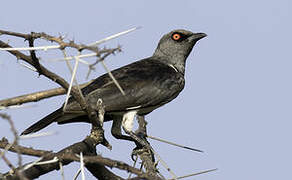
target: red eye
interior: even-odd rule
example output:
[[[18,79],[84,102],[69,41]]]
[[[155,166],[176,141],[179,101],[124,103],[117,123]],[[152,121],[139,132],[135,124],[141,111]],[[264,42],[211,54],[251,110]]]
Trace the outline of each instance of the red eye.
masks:
[[[181,35],[177,33],[176,33],[172,35],[173,40],[177,40],[176,41],[180,39],[181,37]]]

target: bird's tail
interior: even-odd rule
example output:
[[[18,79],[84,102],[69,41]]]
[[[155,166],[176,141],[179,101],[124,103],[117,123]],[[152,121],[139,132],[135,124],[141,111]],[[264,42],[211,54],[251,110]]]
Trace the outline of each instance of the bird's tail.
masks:
[[[63,111],[61,107],[60,109],[59,109],[48,115],[42,119],[32,125],[21,133],[21,135],[24,135],[36,132],[44,128],[50,124],[56,121],[56,119],[62,115],[63,113]]]

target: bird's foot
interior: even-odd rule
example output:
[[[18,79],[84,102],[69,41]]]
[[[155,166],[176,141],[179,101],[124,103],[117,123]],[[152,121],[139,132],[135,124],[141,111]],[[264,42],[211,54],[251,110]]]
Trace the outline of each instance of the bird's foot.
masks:
[[[133,150],[131,155],[133,162],[135,158],[133,157],[138,156],[142,157],[141,156],[141,154],[147,155],[144,153],[148,153],[151,158],[151,161],[154,162],[155,162],[154,153],[150,144],[147,140],[146,137],[146,135],[142,133],[135,134],[135,133],[131,131],[132,132],[128,132],[129,136],[134,139],[134,141],[136,145],[136,146]]]
[[[137,158],[135,158],[142,155],[142,154],[146,155],[146,152],[150,158],[151,156],[151,161],[154,162],[155,162],[154,154],[151,148],[146,147],[148,146],[141,147],[143,146],[136,146],[132,151],[131,157],[133,161],[136,161]]]
[[[158,172],[157,165],[155,162],[154,153],[150,145],[144,146],[140,146],[135,147],[132,152],[131,156],[132,160],[136,163],[138,156],[142,161],[141,168],[144,167],[147,173],[152,174],[156,174]]]

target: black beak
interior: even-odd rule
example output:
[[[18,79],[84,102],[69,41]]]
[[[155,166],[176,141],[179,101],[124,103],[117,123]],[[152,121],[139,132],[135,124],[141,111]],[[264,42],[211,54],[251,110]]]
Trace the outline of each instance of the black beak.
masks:
[[[207,36],[207,34],[203,33],[193,33],[189,38],[193,41],[197,41]]]

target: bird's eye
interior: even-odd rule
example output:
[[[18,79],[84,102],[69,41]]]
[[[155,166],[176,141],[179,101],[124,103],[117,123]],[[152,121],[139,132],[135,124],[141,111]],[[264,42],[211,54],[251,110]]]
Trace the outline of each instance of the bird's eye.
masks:
[[[172,39],[176,41],[180,40],[181,39],[181,35],[179,33],[175,33],[172,35]]]
[[[188,39],[188,36],[182,33],[178,32],[174,32],[171,36],[172,40],[179,42],[181,42],[185,40],[187,37]]]

